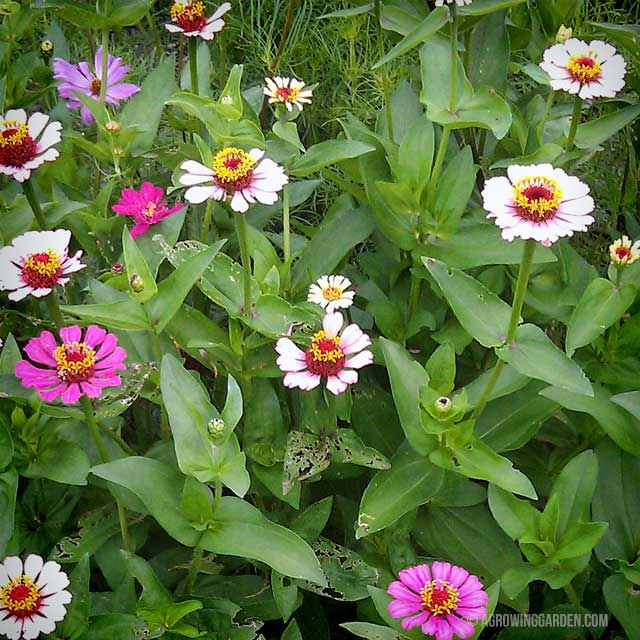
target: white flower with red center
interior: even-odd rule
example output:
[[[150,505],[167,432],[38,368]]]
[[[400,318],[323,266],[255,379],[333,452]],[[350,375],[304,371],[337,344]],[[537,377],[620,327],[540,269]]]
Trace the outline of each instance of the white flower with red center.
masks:
[[[59,155],[59,151],[52,146],[61,141],[61,135],[62,123],[55,121],[49,123],[49,116],[39,112],[33,113],[28,119],[24,109],[15,109],[7,112],[4,116],[0,115],[0,173],[10,176],[19,182],[29,179],[31,172],[46,162],[55,160]]]
[[[62,621],[66,614],[65,605],[70,603],[73,595],[64,589],[69,585],[69,580],[58,563],[52,561],[44,562],[39,555],[30,554],[23,563],[19,557],[7,557],[0,565],[0,635],[4,635],[11,640],[33,640],[43,633],[47,634],[53,632],[57,622]]]
[[[320,305],[328,313],[333,312],[340,308],[349,308],[353,303],[353,299],[355,295],[355,291],[346,291],[352,284],[349,279],[341,275],[324,275],[319,278],[318,281],[310,286],[307,301]]]
[[[165,24],[167,30],[173,33],[184,33],[185,36],[192,37],[198,36],[206,40],[212,40],[215,34],[223,29],[225,23],[222,17],[225,13],[231,9],[231,4],[228,2],[223,3],[209,18],[206,17],[204,3],[199,0],[174,0],[170,13],[173,24]]]
[[[233,210],[240,213],[246,212],[251,204],[258,202],[262,204],[271,205],[277,201],[277,193],[288,183],[288,179],[282,167],[268,158],[263,158],[265,152],[255,148],[248,152],[234,147],[226,147],[214,155],[213,169],[193,160],[184,161],[179,167],[186,172],[179,179],[180,184],[191,187],[185,192],[185,199],[194,204],[199,204],[209,199],[223,201],[230,198],[230,205]]]
[[[444,3],[451,4],[454,2],[454,0],[436,0],[435,5],[436,7],[443,6]],[[471,4],[472,0],[455,0],[455,3],[458,6],[462,6],[466,5]]]
[[[277,365],[285,374],[284,385],[289,388],[297,387],[306,391],[316,388],[325,377],[327,389],[335,395],[343,393],[349,385],[357,382],[358,374],[356,370],[372,363],[374,354],[365,348],[371,345],[371,339],[355,324],[350,324],[340,332],[344,321],[341,313],[327,313],[323,320],[323,329],[314,334],[306,351],[300,350],[290,338],[282,338],[277,341],[276,350],[279,354]]]
[[[273,78],[265,77],[265,86],[263,92],[269,98],[268,102],[271,104],[283,105],[290,113],[295,105],[301,112],[303,108],[303,104],[311,104],[312,93],[312,89],[304,89],[305,83],[294,78],[276,76]]]
[[[633,263],[640,258],[640,241],[632,242],[628,236],[624,235],[622,237],[611,244],[609,250],[611,262],[618,268],[623,268]]]
[[[83,269],[86,265],[79,261],[83,251],[78,251],[73,255],[68,254],[71,232],[63,229],[52,231],[31,231],[15,238],[10,245],[0,249],[0,290],[12,291],[8,296],[10,300],[19,301],[30,295],[41,297],[48,295],[56,285],[65,286],[69,280],[67,275]]]
[[[482,192],[484,210],[488,212],[487,218],[495,218],[495,222],[502,230],[502,237],[510,242],[516,237],[535,240],[547,247],[560,238],[573,235],[574,231],[585,231],[594,220],[590,214],[594,208],[593,198],[589,194],[589,187],[576,177],[567,175],[563,169],[554,168],[551,164],[527,165],[512,165],[507,170],[508,177],[495,177],[487,181]]]
[[[590,99],[600,97],[614,97],[625,85],[626,62],[623,57],[616,53],[616,49],[610,45],[596,40],[587,43],[575,38],[570,38],[564,42],[556,44],[545,51],[540,67],[549,73],[553,90],[563,90],[571,94],[576,94],[583,99]]]

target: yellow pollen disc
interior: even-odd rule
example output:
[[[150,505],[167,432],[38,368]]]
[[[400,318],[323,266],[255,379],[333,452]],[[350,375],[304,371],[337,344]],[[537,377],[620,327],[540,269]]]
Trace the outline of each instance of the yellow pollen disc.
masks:
[[[344,357],[344,353],[340,346],[340,339],[336,336],[332,337],[328,337],[325,331],[322,330],[317,332],[313,335],[309,349],[315,362],[336,362]],[[327,343],[332,342],[334,344],[333,348],[327,350]]]
[[[232,183],[243,179],[250,175],[256,162],[247,152],[241,149],[233,147],[227,147],[214,155],[213,168],[217,180],[224,183]]]
[[[0,591],[0,602],[9,613],[20,616],[24,616],[37,610],[41,600],[38,587],[33,579],[23,574],[4,585]]]
[[[180,18],[187,21],[196,18],[200,18],[204,16],[204,4],[199,0],[194,0],[188,4],[184,4],[180,2],[175,2],[171,8],[170,13],[173,20]]]
[[[0,133],[0,147],[11,146],[19,144],[29,135],[27,124],[16,121],[5,121],[0,124],[2,130]]]
[[[518,214],[522,217],[533,221],[542,222],[554,216],[562,200],[563,194],[557,182],[551,178],[538,176],[522,178],[513,184],[513,198]]]
[[[334,301],[338,300],[342,297],[343,291],[343,287],[336,287],[328,286],[322,289],[322,296],[328,301]]]
[[[301,88],[283,87],[279,87],[276,91],[276,96],[281,102],[286,103],[294,103],[297,101]]]
[[[95,362],[95,350],[83,342],[70,342],[57,347],[54,352],[54,357],[56,361],[57,375],[61,380],[69,382],[76,382],[85,381],[92,375]]]
[[[423,608],[437,615],[442,615],[449,614],[456,610],[459,599],[458,591],[449,582],[440,580],[431,580],[421,589],[420,594]]]
[[[58,273],[61,267],[60,261],[56,253],[51,249],[46,250],[48,251],[38,254],[33,254],[26,258],[23,268],[26,268],[37,273],[42,276],[47,277],[53,277]],[[48,256],[48,261],[41,260],[44,253]]]
[[[573,77],[582,84],[586,84],[593,81],[598,78],[601,72],[601,65],[597,60],[598,54],[590,50],[586,55],[571,56],[567,64],[567,68]]]
[[[152,219],[155,214],[156,210],[156,204],[152,202],[149,202],[144,208],[142,211],[142,216],[147,219]]]

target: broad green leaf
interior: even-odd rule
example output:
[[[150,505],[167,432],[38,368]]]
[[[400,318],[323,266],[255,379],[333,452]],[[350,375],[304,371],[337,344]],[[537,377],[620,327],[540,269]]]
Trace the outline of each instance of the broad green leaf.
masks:
[[[120,300],[115,302],[104,304],[61,305],[61,311],[78,317],[89,322],[93,322],[110,328],[130,331],[149,330],[150,326],[146,312],[140,304],[133,300]]]
[[[636,296],[637,288],[630,284],[619,287],[615,285],[608,279],[598,278],[591,282],[574,310],[567,329],[566,346],[567,354],[571,356],[579,348],[592,342],[608,328],[618,321],[633,302]]]
[[[303,637],[300,631],[298,624],[296,620],[292,620],[285,630],[280,640],[303,640]]]
[[[316,476],[327,468],[331,462],[331,448],[327,438],[320,438],[316,435],[295,430],[288,433],[287,445],[284,457],[284,467],[282,487],[283,494],[287,495],[292,489],[295,483]]]
[[[640,59],[640,25],[636,24],[618,24],[598,22],[589,22],[588,24],[593,27],[599,32],[603,32],[610,40],[620,45],[631,53],[636,59]]]
[[[634,105],[618,109],[611,113],[589,121],[579,125],[576,135],[575,143],[578,148],[585,149],[591,149],[599,147],[616,133],[635,120],[640,114],[640,105]]]
[[[130,294],[133,299],[140,303],[144,303],[154,297],[158,291],[154,276],[152,274],[140,250],[137,246],[128,229],[124,227],[122,237],[122,244],[126,268],[131,290]],[[136,290],[136,286],[140,288],[140,292]],[[138,283],[133,283],[135,278]]]
[[[433,123],[423,115],[412,123],[401,142],[396,159],[389,159],[391,165],[397,178],[408,184],[416,192],[418,199],[427,185],[431,172],[435,146],[435,135]]]
[[[638,606],[638,595],[632,584],[625,579],[622,575],[612,575],[605,580],[603,586],[603,591],[607,607],[621,624],[628,638],[636,638],[640,637],[640,609]]]
[[[285,584],[286,577],[274,570],[271,571],[271,585],[273,596],[279,611],[285,623],[289,621],[294,612],[301,603],[302,599],[298,587],[295,583],[291,584]]]
[[[484,15],[496,11],[504,10],[523,3],[527,0],[474,0],[471,4],[459,8],[459,15],[464,16],[473,16]]]
[[[0,471],[5,469],[11,463],[14,453],[14,445],[9,428],[8,424],[4,417],[0,414]]]
[[[539,393],[544,396],[553,400],[568,410],[591,414],[602,428],[619,447],[633,455],[640,456],[640,421],[627,411],[612,401],[608,392],[600,386],[593,386],[594,396],[587,396],[569,392],[561,388],[549,387]]]
[[[468,333],[484,346],[489,347],[499,346],[504,342],[511,314],[510,306],[470,276],[457,269],[448,269],[445,264],[432,258],[423,258],[422,261],[439,286],[458,320]]]
[[[472,192],[475,186],[476,169],[474,165],[471,147],[465,145],[449,162],[446,168],[438,180],[433,213],[438,229],[445,231],[445,235],[453,234],[459,221],[466,209]]]
[[[68,589],[73,596],[70,604],[66,605],[67,612],[63,622],[57,624],[57,631],[61,636],[70,640],[79,640],[86,637],[89,627],[90,601],[89,587],[90,575],[90,559],[88,554],[84,554],[69,576],[70,583]]]
[[[155,224],[148,232],[141,235],[136,238],[136,243],[142,252],[149,267],[154,276],[157,277],[157,273],[160,265],[166,258],[164,247],[173,247],[177,241],[184,223],[185,217],[188,209],[185,207]]]
[[[33,478],[45,478],[66,484],[83,486],[87,484],[87,476],[90,470],[90,462],[85,452],[75,443],[61,439],[53,435],[42,440],[36,457],[32,460],[26,468],[21,471],[22,475]]]
[[[390,469],[390,464],[386,457],[378,451],[371,447],[366,446],[356,432],[351,429],[338,429],[336,433],[331,436],[330,441],[330,445],[332,449],[332,461],[339,463],[352,464],[375,469]]]
[[[243,316],[242,321],[253,329],[266,336],[277,338],[285,335],[292,325],[297,324],[317,322],[316,308],[310,310],[294,306],[284,299],[272,294],[265,294],[258,297],[255,303],[253,313],[250,317]]]
[[[305,152],[305,148],[300,140],[297,127],[294,122],[289,122],[283,123],[279,121],[273,124],[273,133],[279,138],[283,140],[303,153]]]
[[[515,341],[511,344],[496,349],[497,356],[505,361],[521,373],[530,377],[541,380],[572,393],[593,396],[593,390],[589,381],[580,367],[555,345],[538,326],[530,324],[524,324],[518,328]]]
[[[216,105],[217,111],[226,118],[233,120],[237,120],[241,118],[243,112],[243,108],[241,90],[241,83],[243,72],[243,65],[235,64],[230,71],[225,85],[220,94],[220,97]]]
[[[347,623],[341,623],[340,626],[356,636],[370,640],[399,640],[403,637],[399,632],[385,626],[364,622],[351,622]]]
[[[453,345],[449,342],[444,342],[433,352],[426,363],[425,368],[430,378],[429,387],[445,397],[453,391],[455,385],[456,367],[456,355]]]
[[[6,546],[13,534],[14,526],[14,515],[18,484],[18,473],[13,469],[0,474],[0,511],[4,516],[0,519],[0,555],[4,558]]]
[[[409,443],[419,454],[426,455],[435,448],[436,444],[435,438],[425,433],[422,424],[420,402],[420,388],[429,383],[428,375],[422,366],[412,358],[403,346],[381,337],[380,343],[387,368],[393,397],[402,428]]]
[[[473,29],[471,36],[469,60],[469,79],[474,87],[486,86],[504,95],[507,88],[507,80],[510,57],[510,50],[509,33],[505,26],[506,10],[492,12],[480,20]]]
[[[557,543],[556,550],[550,558],[554,561],[568,560],[582,557],[586,554],[590,554],[591,551],[602,537],[608,527],[608,523],[594,522],[577,522],[570,527]]]
[[[320,19],[341,17],[339,18],[351,17],[363,14],[373,10],[374,6],[373,2],[354,7],[336,11],[324,14],[318,18]]]
[[[310,506],[297,517],[291,524],[290,528],[308,542],[310,542],[318,538],[324,529],[331,514],[333,503],[333,496],[328,496]]]
[[[362,495],[359,511],[356,534],[357,539],[385,528],[391,525],[407,512],[427,502],[440,490],[444,477],[443,470],[429,462],[426,458],[418,454],[411,447],[404,445],[394,456],[391,461],[391,468],[386,471],[380,471],[374,476]]]
[[[311,147],[298,159],[294,161],[289,171],[290,174],[299,177],[305,177],[329,165],[338,163],[344,160],[355,158],[376,150],[374,146],[354,140],[343,140],[336,139],[332,140],[328,140],[318,143]]]
[[[488,491],[488,504],[493,516],[502,529],[512,540],[519,541],[523,538],[536,539],[539,533],[538,526],[541,514],[530,502],[517,498],[510,493],[490,483]]]

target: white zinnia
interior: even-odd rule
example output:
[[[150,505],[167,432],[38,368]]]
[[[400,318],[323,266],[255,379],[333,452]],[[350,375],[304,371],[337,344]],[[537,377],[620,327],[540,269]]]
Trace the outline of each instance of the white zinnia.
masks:
[[[328,313],[334,312],[340,308],[347,308],[352,305],[355,292],[346,290],[353,284],[349,279],[341,275],[323,275],[316,282],[310,286],[307,301],[320,305]]]

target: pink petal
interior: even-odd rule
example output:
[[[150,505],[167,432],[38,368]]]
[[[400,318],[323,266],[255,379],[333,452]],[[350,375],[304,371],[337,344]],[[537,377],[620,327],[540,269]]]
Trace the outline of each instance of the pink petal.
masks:
[[[387,593],[397,599],[408,601],[410,602],[421,603],[421,599],[420,596],[409,589],[400,581],[394,581],[388,586]]]
[[[463,640],[470,637],[475,633],[475,629],[474,625],[470,622],[461,619],[454,615],[450,614],[446,616],[447,621],[453,630],[453,632]]]
[[[60,328],[59,332],[60,336],[64,343],[75,342],[80,342],[82,334],[80,327],[76,325],[72,325],[72,326]]]
[[[76,404],[80,398],[81,394],[80,388],[78,384],[74,383],[69,385],[67,389],[61,394],[61,401],[65,404]]]
[[[404,569],[399,572],[398,576],[402,582],[415,592],[419,593],[426,584],[431,581],[431,573],[428,564],[422,564],[416,566]]]
[[[96,325],[90,325],[87,329],[85,335],[84,342],[91,347],[95,347],[102,342],[107,334],[106,330]]]
[[[416,626],[420,626],[424,624],[429,618],[432,613],[425,611],[416,615],[408,617],[402,620],[401,624],[404,629],[408,630]]]
[[[388,608],[389,613],[395,618],[399,618],[414,614],[421,610],[422,606],[421,603],[413,603],[402,600],[394,600],[389,603]]]

